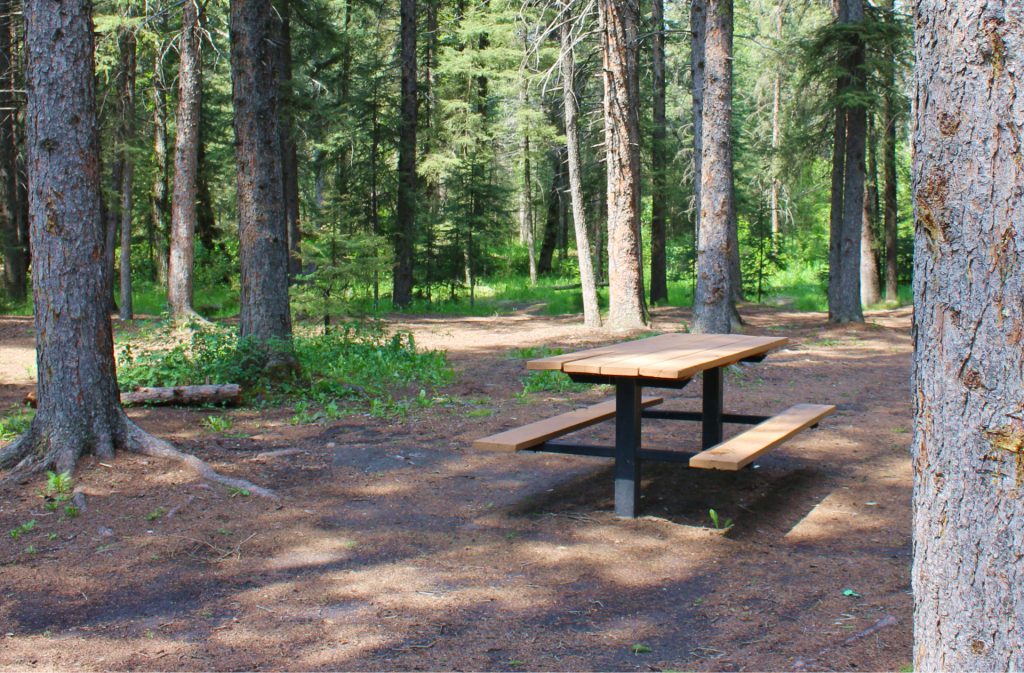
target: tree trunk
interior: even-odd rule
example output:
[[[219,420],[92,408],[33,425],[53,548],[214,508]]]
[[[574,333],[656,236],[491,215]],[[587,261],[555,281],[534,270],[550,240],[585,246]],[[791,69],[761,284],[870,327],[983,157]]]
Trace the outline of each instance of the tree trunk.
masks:
[[[884,219],[885,269],[886,286],[885,297],[887,302],[895,302],[899,301],[898,290],[897,249],[898,241],[896,151],[896,107],[891,91],[884,96],[883,121],[885,125],[883,132]]]
[[[301,272],[301,261],[300,248],[301,238],[297,148],[293,126],[292,53],[290,26],[290,14],[291,0],[277,0],[277,6],[280,17],[278,24],[279,32],[277,38],[277,76],[282,98],[281,113],[281,135],[283,195],[287,222],[290,278]]]
[[[869,144],[868,153],[869,157],[868,172],[862,199],[862,224],[860,273],[861,291],[861,304],[865,307],[880,302],[879,271],[874,228],[877,217],[877,164],[871,127],[874,126],[869,122],[868,140]]]
[[[527,248],[528,256],[528,264],[530,284],[534,286],[537,282],[538,270],[536,255],[534,218],[533,214],[532,183],[530,149],[530,139],[528,134],[524,133],[522,138],[521,149],[523,156],[523,180],[519,206],[519,219],[521,239]]]
[[[563,2],[563,15],[560,30],[561,62],[560,66],[563,94],[567,158],[571,202],[583,301],[585,325],[598,328],[601,324],[600,313],[585,211],[577,120],[578,112],[575,84],[575,65],[571,31],[572,19],[572,0]]]
[[[609,306],[608,325],[614,329],[634,329],[646,327],[647,317],[643,287],[640,227],[640,168],[639,99],[637,69],[639,0],[598,0],[603,50],[605,138],[607,180],[609,280]]]
[[[537,268],[539,274],[550,274],[553,270],[553,263],[554,255],[557,244],[559,221],[559,196],[561,153],[556,151],[552,153],[553,164],[552,180],[547,202],[547,213]]]
[[[200,113],[201,123],[197,152],[196,183],[196,213],[195,236],[207,252],[212,252],[216,246],[217,233],[216,220],[214,212],[207,174],[208,170],[208,163],[206,157],[206,145],[203,136],[202,120],[204,116]]]
[[[417,114],[417,13],[415,0],[400,0],[400,33],[401,91],[398,156],[398,181],[394,243],[395,254],[393,288],[393,304],[397,307],[406,307],[412,302],[414,237],[416,232],[417,168],[416,150]]]
[[[836,137],[837,150],[844,152],[841,210],[832,214],[833,235],[830,245],[831,267],[829,277],[829,319],[833,322],[863,322],[860,286],[860,257],[862,230],[865,171],[866,110],[863,105],[847,104],[836,112],[844,115],[845,138]],[[859,35],[852,32],[847,35],[849,42],[842,51],[840,69],[844,73],[839,82],[839,92],[848,98],[864,91],[867,84],[861,69],[865,59],[864,45]],[[852,25],[864,21],[863,0],[840,0],[838,22]],[[833,194],[833,207],[840,202]],[[833,173],[833,188],[836,181]]]
[[[157,281],[162,284],[166,283],[168,276],[168,237],[166,216],[168,203],[167,194],[167,127],[166,88],[161,58],[161,52],[159,48],[154,55],[153,86],[152,92],[153,104],[154,160],[156,167],[154,174],[151,195],[151,219],[150,228],[151,246]]]
[[[197,201],[198,160],[202,91],[201,32],[198,0],[185,0],[183,5],[182,28],[179,45],[179,95],[176,116],[176,132],[173,191],[171,209],[171,230],[168,275],[168,297],[172,318],[179,321],[191,319],[196,314],[192,308],[194,243],[197,215],[196,205]]]
[[[136,55],[137,41],[133,27],[127,26],[119,29],[118,38],[121,63],[120,112],[121,116],[118,133],[118,150],[122,169],[121,182],[119,186],[120,202],[120,293],[119,318],[124,321],[133,319],[131,263],[131,247],[134,169],[134,162],[127,146],[134,134],[136,67]]]
[[[772,129],[771,146],[772,152],[770,198],[772,248],[777,251],[781,237],[781,215],[779,205],[779,197],[781,186],[779,175],[779,153],[781,145],[781,111],[782,65],[778,64],[773,83],[772,115],[771,119]],[[783,42],[785,3],[781,2],[774,10],[775,14],[775,42],[780,46]]]
[[[291,323],[288,289],[288,249],[287,226],[283,195],[278,107],[278,91],[272,53],[276,19],[270,0],[232,0],[231,5],[231,56],[236,153],[241,275],[240,335],[265,345],[270,356],[269,368],[278,376],[298,367],[290,347]]]
[[[699,247],[701,188],[703,143],[703,111],[705,68],[706,11],[706,0],[691,0],[690,11],[691,35],[691,85],[693,128],[693,147],[694,239],[695,249]]]
[[[21,195],[18,182],[17,139],[16,131],[17,105],[13,95],[14,85],[13,77],[14,65],[12,37],[13,25],[13,9],[11,0],[0,0],[0,75],[0,150],[0,247],[2,251],[4,268],[3,283],[6,295],[15,302],[24,301],[27,293],[27,242],[23,237],[19,225],[20,199]]]
[[[666,116],[665,37],[664,0],[651,0],[652,39],[653,107],[652,112],[651,177],[652,193],[650,273],[650,304],[667,301],[666,216],[667,189],[666,182]]]
[[[1024,671],[1024,563],[1020,563],[1024,548],[1024,422],[1021,417],[1021,391],[1024,387],[1024,291],[1024,201],[1021,194],[1024,175],[1018,139],[1024,101],[1019,75],[1024,71],[1024,24],[1014,19],[1021,5],[1015,0],[988,0],[981,2],[923,0],[914,6],[915,44],[913,187],[916,225],[914,283],[915,312],[914,427],[914,668],[919,671]]]
[[[702,135],[703,155],[702,161],[700,223],[696,287],[694,302],[694,330],[703,333],[730,333],[734,312],[731,264],[734,242],[729,230],[735,230],[736,215],[733,194],[732,146],[730,134],[732,111],[732,40],[733,0],[708,0],[706,4],[705,73]]]

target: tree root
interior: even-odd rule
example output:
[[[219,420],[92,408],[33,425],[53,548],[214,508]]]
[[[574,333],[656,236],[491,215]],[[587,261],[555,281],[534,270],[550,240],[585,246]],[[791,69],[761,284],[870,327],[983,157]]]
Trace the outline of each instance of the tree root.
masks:
[[[169,459],[181,462],[201,477],[209,481],[221,484],[232,488],[243,489],[255,495],[279,501],[279,496],[273,491],[256,485],[244,479],[225,476],[217,472],[204,461],[195,456],[183,452],[175,448],[169,443],[147,433],[130,420],[126,419],[127,427],[127,449],[133,452],[149,456]]]

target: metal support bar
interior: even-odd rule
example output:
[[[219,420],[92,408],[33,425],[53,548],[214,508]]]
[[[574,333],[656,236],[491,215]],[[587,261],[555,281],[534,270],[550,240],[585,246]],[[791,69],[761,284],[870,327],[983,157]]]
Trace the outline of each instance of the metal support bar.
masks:
[[[641,443],[641,400],[642,386],[635,380],[620,380],[616,387],[616,421],[615,472],[615,512],[618,517],[634,518],[639,507],[640,491],[640,462],[638,454]]]
[[[642,387],[653,388],[676,389],[682,389],[691,382],[689,378],[681,380],[644,377],[627,379]],[[568,376],[575,382],[588,384],[619,385],[625,380],[623,377],[594,374],[579,373],[567,372]]]
[[[691,452],[660,450],[642,450],[639,453],[640,459],[644,461],[684,463],[688,465],[690,458],[697,454]]]
[[[703,371],[703,393],[702,442],[703,449],[707,449],[720,443],[723,435],[723,409],[724,397],[722,368],[719,367]]]
[[[526,449],[523,451],[558,453],[562,454],[610,458],[615,457],[615,448],[611,446],[607,446],[548,441],[537,446]]]
[[[654,409],[644,409],[642,412],[642,418],[694,421],[702,421],[704,416],[702,412],[664,410]],[[748,424],[755,425],[770,419],[770,416],[723,413],[721,416],[723,423],[742,424]]]

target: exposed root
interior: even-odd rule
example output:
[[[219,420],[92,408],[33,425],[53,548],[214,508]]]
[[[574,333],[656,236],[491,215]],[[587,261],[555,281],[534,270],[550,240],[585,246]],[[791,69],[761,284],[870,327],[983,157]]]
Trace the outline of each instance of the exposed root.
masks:
[[[37,443],[36,434],[31,428],[0,450],[0,469],[10,469],[9,473],[4,477],[3,482],[17,482],[42,471],[46,465],[44,461],[39,458],[35,450]]]
[[[255,495],[279,501],[279,496],[273,491],[256,485],[246,480],[223,475],[217,472],[204,461],[195,456],[183,452],[175,448],[169,443],[147,433],[130,420],[126,420],[127,426],[127,449],[140,454],[149,456],[176,460],[184,464],[204,479],[230,487],[245,490]]]

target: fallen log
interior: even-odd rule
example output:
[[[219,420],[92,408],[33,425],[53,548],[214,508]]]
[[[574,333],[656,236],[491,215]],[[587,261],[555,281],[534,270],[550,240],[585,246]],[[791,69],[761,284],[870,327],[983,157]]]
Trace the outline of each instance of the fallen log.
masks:
[[[122,406],[137,406],[141,405],[162,406],[193,406],[211,404],[231,406],[239,404],[241,400],[241,386],[237,384],[218,384],[214,385],[202,385],[167,387],[141,387],[129,392],[122,393],[120,397]],[[38,402],[36,392],[31,390],[24,399],[25,404],[36,407]]]

